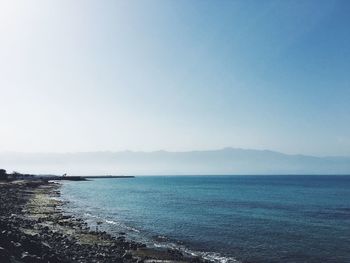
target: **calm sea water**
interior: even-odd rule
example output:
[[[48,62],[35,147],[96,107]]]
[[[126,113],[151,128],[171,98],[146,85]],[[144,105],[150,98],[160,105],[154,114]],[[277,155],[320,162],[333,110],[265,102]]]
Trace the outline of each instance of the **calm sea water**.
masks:
[[[350,176],[177,176],[151,177],[137,177],[133,179],[101,179],[85,182],[64,182],[62,189],[62,198],[70,201],[67,205],[67,211],[85,218],[93,228],[97,221],[103,221],[102,228],[114,234],[125,230],[130,238],[141,239],[151,245],[160,246],[175,246],[187,251],[198,253],[221,262],[294,262],[350,262]]]

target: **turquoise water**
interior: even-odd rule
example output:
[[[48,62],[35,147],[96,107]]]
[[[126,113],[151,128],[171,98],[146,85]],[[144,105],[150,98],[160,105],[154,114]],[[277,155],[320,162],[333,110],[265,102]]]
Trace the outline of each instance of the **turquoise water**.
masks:
[[[64,182],[62,189],[62,199],[71,201],[66,205],[69,212],[85,218],[93,228],[97,220],[105,223],[100,227],[116,235],[120,231],[126,231],[130,238],[142,239],[150,245],[161,246],[173,246],[223,262],[302,262],[350,262],[350,176],[181,176],[137,177],[133,179],[101,179],[85,182]]]

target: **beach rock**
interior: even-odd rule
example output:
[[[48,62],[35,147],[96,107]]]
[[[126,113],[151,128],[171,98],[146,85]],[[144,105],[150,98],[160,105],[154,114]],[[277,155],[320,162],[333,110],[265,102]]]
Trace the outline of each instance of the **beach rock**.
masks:
[[[16,248],[18,248],[22,246],[22,244],[18,242],[11,241],[12,246]]]
[[[168,249],[168,253],[177,259],[179,259],[183,258],[183,254],[178,250],[172,249]]]
[[[41,258],[35,255],[30,254],[26,252],[25,251],[22,255],[21,260],[26,263],[37,263],[41,262]]]
[[[62,262],[62,261],[57,255],[53,254],[49,255],[45,255],[42,259],[43,259],[43,262],[47,262],[54,263]]]
[[[127,259],[132,259],[132,254],[131,254],[127,252],[123,254],[122,257],[122,258]]]
[[[2,247],[0,247],[0,262],[3,263],[9,263],[10,261],[10,255],[8,251]]]
[[[51,246],[47,243],[43,241],[42,240],[41,245],[43,248],[43,249],[50,250],[51,248]]]
[[[42,250],[39,244],[34,241],[31,240],[25,244],[23,244],[24,249],[30,253],[33,254],[41,254]]]
[[[139,247],[138,246],[136,243],[132,242],[130,242],[129,245],[129,249],[131,250],[135,250]]]

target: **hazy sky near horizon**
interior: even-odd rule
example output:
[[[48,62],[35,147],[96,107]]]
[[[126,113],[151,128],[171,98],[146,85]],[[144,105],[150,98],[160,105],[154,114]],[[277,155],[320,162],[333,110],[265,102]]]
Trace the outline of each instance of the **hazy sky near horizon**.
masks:
[[[158,0],[130,1],[45,0],[25,1],[0,1],[0,151],[49,152],[63,152],[113,150],[175,150],[212,149],[230,146],[235,147],[278,150],[287,153],[298,153],[320,155],[350,155],[350,1],[223,1]]]

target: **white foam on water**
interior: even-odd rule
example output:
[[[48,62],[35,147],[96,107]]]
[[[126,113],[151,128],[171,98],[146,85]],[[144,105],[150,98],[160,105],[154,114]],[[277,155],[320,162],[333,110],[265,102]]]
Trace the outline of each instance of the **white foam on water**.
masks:
[[[96,216],[89,213],[84,213],[84,216],[95,218],[100,218]]]
[[[209,261],[217,263],[239,263],[241,262],[232,257],[227,257],[215,252],[209,252],[195,251],[191,250],[184,246],[173,243],[168,242],[162,243],[155,242],[153,243],[154,247],[165,248],[169,248],[176,249],[188,255],[193,256],[198,256]]]
[[[212,252],[199,252],[199,254],[201,257],[210,261],[218,262],[223,263],[238,263],[241,262],[232,257],[225,257],[220,255],[220,254]]]
[[[132,227],[127,226],[124,224],[120,222],[118,222],[111,220],[105,220],[106,223],[119,226],[120,227],[124,228],[130,231],[140,233],[140,231]]]

